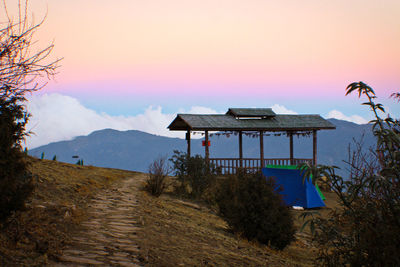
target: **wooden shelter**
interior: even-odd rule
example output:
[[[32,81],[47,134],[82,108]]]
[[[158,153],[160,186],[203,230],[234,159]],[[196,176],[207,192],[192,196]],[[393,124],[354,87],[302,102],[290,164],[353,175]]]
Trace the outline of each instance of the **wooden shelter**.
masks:
[[[319,115],[283,115],[275,114],[271,108],[229,108],[226,114],[207,115],[189,114],[178,114],[177,116],[168,127],[170,131],[186,131],[187,149],[187,154],[191,155],[191,132],[196,131],[204,132],[205,138],[205,158],[218,167],[222,169],[223,173],[231,173],[235,172],[237,168],[261,168],[268,164],[281,165],[296,165],[304,162],[317,163],[317,131],[327,129],[336,129],[334,125]],[[239,137],[239,158],[210,158],[208,145],[209,135],[210,131],[215,132],[237,132]],[[271,159],[264,158],[264,144],[263,137],[266,132],[283,132],[289,137],[290,143],[290,153],[289,158]],[[312,159],[304,159],[294,158],[293,149],[293,136],[297,134],[312,134],[313,138],[313,154]],[[260,157],[256,159],[252,158],[243,158],[243,152],[242,143],[243,133],[256,133],[258,134],[260,142]]]

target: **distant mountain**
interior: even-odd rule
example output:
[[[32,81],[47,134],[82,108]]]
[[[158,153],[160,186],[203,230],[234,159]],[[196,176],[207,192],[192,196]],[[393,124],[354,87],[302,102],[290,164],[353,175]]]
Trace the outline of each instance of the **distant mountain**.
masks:
[[[104,129],[92,133],[87,136],[80,136],[70,141],[56,142],[30,150],[29,154],[39,158],[44,151],[46,159],[51,159],[57,154],[57,160],[74,164],[78,159],[72,156],[79,156],[79,159],[83,159],[85,165],[116,168],[146,172],[150,163],[159,156],[171,157],[174,150],[186,151],[186,141],[182,139],[159,136],[135,130],[125,131],[120,131],[109,129]],[[334,130],[326,130],[318,131],[318,147],[317,151],[318,163],[334,165],[344,168],[343,160],[347,159],[349,144],[353,144],[353,139],[360,140],[363,135],[364,147],[368,148],[374,145],[374,138],[372,134],[370,125],[360,125],[342,120],[328,119],[338,128]],[[210,137],[211,142],[210,157],[238,157],[238,137],[234,135],[228,136],[214,136]],[[272,134],[264,138],[265,150],[265,158],[272,157],[289,157],[289,139],[285,136],[276,136]],[[294,137],[294,156],[302,158],[312,158],[312,137]],[[259,139],[243,136],[243,145],[244,157],[259,157]],[[202,139],[192,139],[192,153],[204,155],[204,148],[201,144]]]

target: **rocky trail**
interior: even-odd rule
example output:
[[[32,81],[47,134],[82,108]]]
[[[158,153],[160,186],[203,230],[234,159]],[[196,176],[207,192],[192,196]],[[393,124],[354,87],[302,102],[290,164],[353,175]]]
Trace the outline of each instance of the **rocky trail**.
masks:
[[[81,229],[72,235],[72,244],[64,250],[59,262],[53,264],[55,266],[140,266],[139,255],[139,248],[135,240],[137,240],[137,234],[140,229],[135,209],[139,203],[135,197],[139,186],[140,179],[136,176],[117,183],[110,188],[102,191],[97,194],[88,206],[88,219],[82,223]]]

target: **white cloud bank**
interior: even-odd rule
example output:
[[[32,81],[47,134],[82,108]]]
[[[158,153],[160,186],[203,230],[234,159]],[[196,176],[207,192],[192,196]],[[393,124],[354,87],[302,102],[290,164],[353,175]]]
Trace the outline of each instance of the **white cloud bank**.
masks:
[[[35,133],[26,139],[26,147],[33,148],[53,142],[65,140],[70,140],[76,136],[87,135],[94,131],[109,128],[123,131],[126,130],[138,130],[158,135],[173,137],[185,137],[183,132],[170,131],[166,128],[172,121],[175,118],[176,114],[163,113],[160,106],[155,107],[150,106],[141,114],[134,116],[111,116],[105,113],[99,113],[83,106],[77,99],[67,96],[55,93],[29,97],[27,104],[27,109],[32,115],[27,126],[27,130],[31,130]],[[357,123],[366,123],[367,120],[357,115],[347,116],[336,109],[328,113],[328,118],[334,118],[351,121]],[[206,107],[194,106],[189,110],[179,109],[177,113],[202,114],[211,114],[222,113]],[[288,109],[281,105],[276,104],[271,107],[277,114],[297,114],[297,112]]]
[[[333,118],[341,120],[344,120],[352,122],[359,124],[364,124],[368,123],[368,120],[358,115],[354,115],[348,116],[345,115],[341,112],[337,110],[332,110],[327,114],[326,118]]]
[[[290,110],[283,106],[278,104],[276,104],[271,107],[273,111],[277,114],[298,114],[297,112]]]
[[[31,96],[28,100],[27,105],[27,109],[32,115],[26,128],[27,130],[31,130],[35,133],[26,139],[26,147],[33,148],[53,142],[64,140],[70,140],[77,136],[86,135],[94,131],[109,128],[123,131],[126,130],[138,130],[154,134],[172,137],[184,137],[184,133],[180,132],[171,132],[166,128],[172,121],[177,114],[171,114],[163,113],[161,107],[157,107],[149,106],[143,113],[136,116],[113,116],[103,113],[100,114],[83,106],[77,99],[67,96],[59,94],[46,94],[39,96]],[[203,114],[218,113],[217,111],[205,107],[195,106],[187,111],[180,108],[179,113]]]

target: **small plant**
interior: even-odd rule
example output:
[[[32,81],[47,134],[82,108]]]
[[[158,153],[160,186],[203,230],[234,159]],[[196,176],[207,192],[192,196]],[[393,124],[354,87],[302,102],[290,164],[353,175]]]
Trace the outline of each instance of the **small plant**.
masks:
[[[215,168],[211,165],[203,158],[199,155],[192,157],[188,157],[186,153],[183,153],[178,151],[174,151],[174,154],[170,160],[173,164],[174,175],[178,178],[179,184],[176,188],[177,192],[192,198],[201,198],[205,191],[215,184],[216,178],[216,173]]]
[[[336,166],[319,166],[310,172],[319,172],[313,178],[317,179],[323,176],[327,177],[332,190],[337,196],[340,208],[333,209],[327,219],[317,216],[305,222],[313,227],[314,241],[319,248],[317,261],[319,265],[334,266],[400,266],[400,131],[400,121],[389,116],[382,120],[380,114],[386,114],[383,105],[375,102],[376,98],[373,89],[361,81],[348,85],[346,95],[356,91],[360,97],[365,96],[368,101],[362,104],[368,106],[374,115],[372,131],[376,139],[376,146],[367,151],[357,142],[354,150],[350,153],[348,162],[349,178],[345,178],[336,174]],[[391,95],[399,100],[400,94]]]
[[[260,173],[248,174],[242,171],[236,175],[227,178],[221,185],[216,197],[216,201],[219,208],[219,213],[233,231],[241,234],[249,240],[254,240],[280,250],[286,247],[294,239],[295,227],[294,229],[293,219],[288,207],[286,207],[281,198],[275,190],[275,185],[272,180],[268,180]]]
[[[164,157],[159,157],[159,158],[155,160],[150,164],[148,172],[149,172],[149,176],[146,182],[145,186],[145,190],[154,196],[159,197],[169,185],[166,183],[166,179],[169,174],[169,169],[166,163],[166,158]]]

